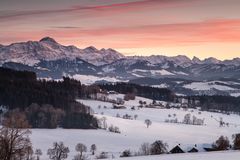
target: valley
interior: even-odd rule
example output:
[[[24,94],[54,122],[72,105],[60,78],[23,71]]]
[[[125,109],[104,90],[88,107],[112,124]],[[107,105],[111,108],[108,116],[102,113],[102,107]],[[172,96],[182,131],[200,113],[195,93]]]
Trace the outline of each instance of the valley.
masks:
[[[238,133],[240,129],[240,124],[239,122],[240,116],[235,114],[226,115],[226,114],[203,111],[199,111],[198,109],[185,109],[180,107],[181,104],[170,104],[177,107],[175,108],[168,109],[162,108],[138,108],[140,101],[146,102],[147,105],[152,103],[152,100],[140,97],[136,97],[136,99],[127,101],[124,102],[125,109],[113,109],[113,105],[112,103],[95,100],[90,100],[78,99],[78,102],[82,103],[87,106],[91,106],[94,111],[94,115],[99,119],[105,117],[107,126],[117,126],[121,133],[113,133],[103,129],[94,130],[68,129],[32,129],[31,139],[33,143],[34,147],[42,149],[43,153],[46,153],[47,149],[56,141],[61,141],[70,148],[69,158],[74,157],[74,148],[77,143],[82,143],[88,146],[95,143],[98,148],[97,153],[106,152],[109,158],[111,159],[112,155],[116,158],[125,150],[129,149],[133,155],[138,152],[141,145],[143,142],[151,143],[158,139],[168,144],[168,152],[175,146],[179,144],[182,149],[186,152],[196,145],[200,153],[191,153],[196,160],[200,160],[202,156],[207,157],[212,155],[218,160],[220,160],[221,153],[206,153],[203,147],[209,147],[221,135],[227,136],[231,140],[232,135]],[[204,120],[204,125],[199,125],[181,124],[186,114],[190,114]],[[123,98],[124,95],[120,94],[109,94],[109,98],[112,99]],[[165,155],[157,157],[158,160],[176,157],[174,155]],[[221,117],[225,123],[229,123],[229,126],[219,127],[219,121]],[[148,129],[144,121],[145,119],[150,119],[152,122]],[[178,119],[178,123],[169,123],[165,121],[168,119],[174,119]],[[188,154],[179,155],[179,156],[188,159],[189,152]],[[163,101],[156,101],[164,106],[168,103]],[[132,118],[127,119],[121,118],[127,114]],[[238,151],[232,155],[236,157],[240,154]],[[141,159],[141,157],[134,157],[128,159]],[[85,153],[91,157],[89,152]],[[134,115],[138,115],[135,120]],[[155,158],[150,155],[150,159]],[[135,110],[131,108],[135,106]],[[44,154],[43,157],[48,158]],[[143,157],[147,159],[149,157]]]

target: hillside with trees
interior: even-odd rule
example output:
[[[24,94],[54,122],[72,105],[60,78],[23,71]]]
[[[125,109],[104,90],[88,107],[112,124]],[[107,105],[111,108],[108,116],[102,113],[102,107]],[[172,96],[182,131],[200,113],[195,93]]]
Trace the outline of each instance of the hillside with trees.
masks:
[[[240,105],[239,107],[240,101],[240,97],[224,96],[220,95],[206,96],[208,95],[204,95],[200,96],[195,96],[187,97],[191,100],[192,100],[196,99],[199,100],[200,104],[199,104],[202,110],[209,111],[219,111],[229,113],[240,113]]]
[[[60,126],[68,128],[97,128],[97,120],[91,114],[91,108],[76,102],[75,99],[78,97],[86,97],[93,92],[97,92],[98,88],[94,87],[88,87],[83,85],[78,81],[69,78],[63,77],[63,81],[54,81],[38,80],[35,73],[26,71],[15,71],[10,69],[0,68],[0,104],[7,107],[10,111],[6,116],[10,115],[16,111],[25,115],[27,118],[30,125],[35,128],[55,128],[60,125]]]

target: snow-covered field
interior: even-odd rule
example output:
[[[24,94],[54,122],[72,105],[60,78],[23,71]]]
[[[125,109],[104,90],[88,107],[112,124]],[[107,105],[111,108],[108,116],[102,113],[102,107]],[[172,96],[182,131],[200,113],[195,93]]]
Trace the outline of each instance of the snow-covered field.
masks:
[[[235,90],[235,88],[229,87],[224,85],[216,84],[217,81],[212,81],[208,82],[194,82],[183,86],[186,88],[194,90],[209,90],[214,88],[215,89],[224,91],[228,91]],[[220,82],[225,84],[227,82]]]
[[[89,85],[94,83],[98,81],[102,81],[115,82],[123,82],[123,81],[114,77],[100,77],[89,75],[83,75],[75,74],[77,75],[73,75],[72,79],[73,78],[77,80],[81,81],[82,85],[83,84]],[[124,82],[126,82],[125,80]]]
[[[159,85],[151,85],[151,87],[158,88],[168,88],[169,86],[165,83],[163,83]]]
[[[174,75],[174,74],[164,69],[158,70],[145,70],[139,69],[135,69],[131,72],[138,73],[138,72],[142,73],[140,72],[145,73],[149,73],[149,72],[154,75],[158,74],[161,75]]]
[[[230,95],[234,97],[239,97],[240,95],[240,93],[231,93]]]
[[[76,153],[74,149],[77,143],[85,143],[89,149],[91,144],[96,144],[99,153],[103,151],[115,156],[118,157],[120,153],[126,149],[129,149],[133,152],[138,151],[141,144],[145,142],[152,143],[156,140],[162,140],[168,143],[170,149],[179,143],[185,149],[192,147],[197,144],[199,150],[202,151],[202,146],[213,142],[221,135],[228,136],[231,141],[232,134],[240,133],[240,116],[232,114],[228,115],[218,113],[204,112],[199,113],[199,111],[195,109],[165,109],[143,108],[138,109],[139,100],[146,101],[147,105],[152,102],[152,100],[140,97],[136,97],[136,99],[125,102],[126,109],[112,109],[112,103],[93,100],[77,100],[86,105],[91,106],[95,113],[95,116],[99,118],[106,117],[107,124],[108,126],[113,125],[120,128],[121,134],[113,133],[101,129],[95,130],[65,129],[33,129],[31,137],[34,148],[41,148],[44,154],[42,158],[47,160],[47,154],[46,156],[47,149],[51,147],[53,142],[57,141],[57,142],[61,141],[70,148],[70,153],[68,159],[72,159]],[[203,153],[191,154],[171,155],[140,157],[130,158],[133,159],[140,159],[153,160],[157,159],[162,160],[174,159],[185,160],[195,160],[205,159],[209,156],[211,160],[222,160],[217,158],[217,157],[221,158],[229,156],[230,157],[240,157],[240,152],[234,152],[232,153]],[[202,126],[169,123],[165,123],[165,119],[171,119],[176,118],[181,122],[187,113],[194,115],[198,118],[204,119],[204,125]],[[126,114],[133,116],[137,115],[136,120],[125,119],[116,117],[117,113],[121,117]],[[219,127],[219,118],[222,117],[224,121],[230,124],[229,127]],[[152,121],[152,125],[148,129],[144,123],[144,119],[149,119]],[[113,94],[108,97],[114,99],[118,98],[123,98],[123,94]],[[130,109],[135,105],[135,110]],[[225,158],[225,159],[234,160],[234,159]],[[163,104],[167,102],[159,102]]]
[[[194,153],[176,154],[165,155],[153,156],[148,156],[136,157],[124,158],[120,158],[118,159],[127,160],[239,160],[240,154],[240,152],[238,151],[234,152],[210,152]]]

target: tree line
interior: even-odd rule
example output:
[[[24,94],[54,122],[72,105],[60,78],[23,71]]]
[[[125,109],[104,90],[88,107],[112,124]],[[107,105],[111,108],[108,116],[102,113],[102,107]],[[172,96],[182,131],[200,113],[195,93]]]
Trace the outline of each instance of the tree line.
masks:
[[[156,88],[148,86],[143,86],[135,84],[129,83],[117,82],[119,83],[112,83],[100,84],[98,85],[101,89],[111,91],[115,91],[119,93],[126,94],[135,94],[135,95],[151,99],[155,100],[172,101],[174,100],[175,94],[170,90],[166,88]]]
[[[200,103],[200,106],[202,110],[211,111],[219,111],[229,113],[240,113],[240,97],[225,96],[219,95],[214,95],[210,96],[206,95],[201,95],[203,96],[192,96],[187,98],[192,99],[198,99]]]
[[[54,81],[38,80],[34,72],[22,71],[17,71],[9,69],[4,68],[0,68],[0,104],[7,107],[9,109],[9,113],[5,115],[8,116],[13,113],[18,112],[24,115],[28,121],[31,127],[38,128],[55,128],[60,125],[66,128],[97,128],[97,120],[91,113],[90,107],[85,106],[75,101],[76,98],[87,97],[91,94],[99,91],[99,88],[95,86],[84,86],[78,81],[64,76],[62,81]]]

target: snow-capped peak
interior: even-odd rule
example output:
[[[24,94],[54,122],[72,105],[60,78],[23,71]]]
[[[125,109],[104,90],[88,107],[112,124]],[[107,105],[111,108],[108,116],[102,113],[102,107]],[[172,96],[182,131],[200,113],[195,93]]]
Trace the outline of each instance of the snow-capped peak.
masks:
[[[240,66],[240,58],[235,58],[231,60],[226,60],[222,62],[226,65],[229,65]]]
[[[2,63],[11,61],[12,62],[22,63],[25,64],[29,65],[29,64],[33,65],[38,62],[42,60],[54,60],[66,58],[74,59],[75,58],[80,58],[86,61],[95,65],[101,65],[110,63],[119,59],[123,57],[123,55],[112,49],[110,49],[104,50],[106,49],[99,50],[92,46],[88,47],[84,49],[80,49],[74,46],[65,46],[60,44],[52,38],[50,37],[45,37],[38,41],[31,41],[18,43],[14,43],[10,45],[6,46],[0,46],[0,62]]]
[[[193,63],[196,64],[200,64],[202,62],[198,57],[194,56],[192,60]]]
[[[206,64],[217,64],[221,62],[221,61],[213,57],[210,57],[205,59],[202,61]]]
[[[142,60],[148,62],[148,66],[152,66],[157,65],[165,67],[169,67],[170,64],[175,67],[179,67],[185,68],[190,67],[194,64],[223,64],[227,66],[240,66],[240,58],[237,58],[230,60],[221,61],[215,58],[211,57],[206,59],[202,61],[199,58],[195,57],[192,59],[184,55],[181,55],[170,57],[162,55],[140,56],[132,56],[127,57],[115,50],[110,48],[106,49],[98,49],[93,46],[88,47],[83,49],[80,49],[74,46],[66,46],[62,45],[52,38],[50,37],[45,37],[38,41],[31,41],[18,43],[14,43],[10,45],[0,45],[0,64],[11,61],[30,65],[29,64],[33,65],[38,62],[42,60],[54,60],[66,58],[71,59],[80,58],[88,62],[98,66],[101,65],[109,64],[118,60],[123,59],[128,62],[134,62],[134,60]],[[117,62],[121,63],[122,61]]]
[[[57,43],[53,38],[49,37],[45,37],[43,38],[38,42],[46,42],[44,43],[48,42],[53,43]]]
[[[191,63],[191,59],[188,57],[184,55],[177,55],[179,56],[169,57],[168,59],[175,62],[186,63]]]
[[[83,50],[82,58],[85,60],[86,60],[91,63],[100,66],[98,65],[102,65],[114,62],[115,61],[124,57],[122,54],[114,50],[109,48],[110,49],[104,49],[99,50],[92,46],[91,46],[84,49]]]
[[[93,46],[88,46],[90,47],[86,47],[86,48],[82,50],[87,52],[90,53],[88,52],[94,53],[100,51],[98,49]]]

